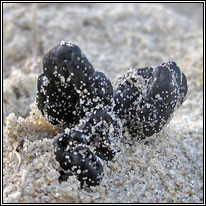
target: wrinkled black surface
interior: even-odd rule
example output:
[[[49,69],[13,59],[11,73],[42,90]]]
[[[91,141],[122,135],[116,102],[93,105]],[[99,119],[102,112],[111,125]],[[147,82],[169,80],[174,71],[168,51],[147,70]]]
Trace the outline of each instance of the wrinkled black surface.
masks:
[[[123,77],[114,93],[115,106],[114,109],[119,117],[123,119],[123,118],[128,120],[125,124],[129,131],[135,137],[138,133],[144,136],[150,136],[160,131],[170,118],[176,107],[181,105],[187,93],[187,81],[185,75],[181,72],[179,68],[175,62],[169,62],[154,68],[148,67],[140,69],[136,69],[131,72],[134,73],[132,80],[127,73]],[[146,84],[146,91],[147,92],[143,93],[141,87],[134,86],[135,80],[135,75],[137,78],[138,75],[142,76],[145,80]],[[135,104],[134,103],[137,99],[139,102]]]
[[[96,71],[77,45],[68,46],[67,44],[59,44],[53,48],[44,56],[43,63],[43,73],[38,77],[37,92],[37,106],[44,116],[51,124],[63,127],[72,127],[78,123],[80,119],[84,117],[86,111],[89,111],[97,105],[101,103],[105,105],[111,105],[111,101],[113,94],[113,89],[111,83],[102,72]],[[43,78],[48,78],[49,84],[45,86]],[[62,77],[64,78],[65,82],[61,81]]]
[[[54,141],[55,155],[58,162],[63,170],[60,171],[61,176],[60,181],[66,180],[68,174],[75,174],[82,185],[91,186],[99,185],[103,177],[103,168],[99,158],[107,161],[112,160],[116,153],[114,147],[114,138],[120,138],[121,126],[117,120],[121,119],[124,128],[134,137],[141,137],[150,136],[160,131],[169,120],[176,108],[180,106],[183,102],[187,93],[187,79],[175,62],[168,62],[156,67],[149,67],[130,70],[123,75],[118,81],[118,85],[113,94],[113,88],[111,82],[102,72],[96,71],[77,45],[65,43],[61,43],[48,51],[43,60],[43,73],[39,76],[37,84],[37,95],[36,99],[38,108],[46,119],[48,121],[55,126],[67,129],[56,137]],[[90,151],[90,146],[95,147],[94,151]]]
[[[59,162],[61,167],[65,170],[70,170],[75,166],[81,170],[81,174],[77,174],[77,168],[73,171],[77,176],[81,183],[81,185],[85,184],[88,186],[99,184],[102,178],[100,175],[103,171],[102,165],[96,156],[97,155],[106,160],[111,160],[116,153],[107,146],[111,144],[107,132],[108,126],[104,128],[105,124],[111,124],[111,118],[106,111],[111,109],[113,94],[113,88],[110,81],[102,72],[96,71],[77,45],[64,43],[65,44],[60,44],[51,49],[44,57],[43,62],[43,73],[39,76],[37,86],[37,97],[36,99],[38,108],[50,123],[59,127],[68,128],[72,128],[69,134],[63,133],[56,138],[54,142],[56,160]],[[73,146],[72,151],[65,151],[68,145],[71,140],[85,145],[83,146],[79,145]],[[91,152],[87,145],[95,143],[95,154]],[[92,127],[99,122],[102,127],[95,127],[95,133],[92,133]],[[83,134],[89,136],[89,142],[82,138]],[[90,163],[98,165],[96,169],[92,168]],[[79,122],[82,118],[86,119],[84,124]],[[80,150],[81,151],[85,152],[86,158],[81,155]],[[70,157],[73,161],[69,163],[66,157]],[[98,105],[100,105],[100,109],[92,110]],[[85,116],[86,112],[93,113],[89,116]],[[90,154],[93,159],[87,159]],[[58,139],[64,139],[61,141]]]
[[[91,151],[86,145],[81,145],[82,141],[79,139],[74,138],[64,133],[57,136],[54,142],[55,151],[56,159],[64,170],[70,170],[76,175],[78,180],[81,182],[81,186],[85,185],[90,186],[94,186],[98,184],[99,184],[102,179],[103,175],[103,168],[100,162],[96,156]],[[68,147],[69,144],[69,149]]]

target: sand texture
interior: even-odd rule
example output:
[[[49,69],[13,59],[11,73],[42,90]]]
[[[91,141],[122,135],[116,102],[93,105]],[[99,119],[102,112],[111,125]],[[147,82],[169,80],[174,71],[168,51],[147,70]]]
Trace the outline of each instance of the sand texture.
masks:
[[[189,5],[185,4],[181,13],[178,5],[168,6],[164,4],[81,4],[77,3],[63,4],[50,3],[34,4],[7,3],[3,5],[3,53],[3,94],[4,116],[3,149],[3,203],[173,203],[203,203],[203,52],[203,46],[200,4]],[[164,62],[175,61],[188,78],[188,92],[187,99],[177,111],[169,124],[159,133],[145,139],[134,141],[133,146],[120,142],[121,151],[107,164],[102,161],[105,174],[103,180],[99,186],[81,189],[79,181],[74,176],[70,176],[67,181],[59,183],[59,165],[54,156],[53,139],[58,133],[57,129],[45,121],[35,104],[36,86],[37,79],[42,70],[42,59],[44,54],[61,40],[70,41],[78,45],[96,69],[104,72],[113,82],[117,75],[122,75],[130,68],[139,68],[149,66],[156,66]],[[126,134],[123,138],[127,139],[130,136]],[[191,15],[187,15],[191,11]]]

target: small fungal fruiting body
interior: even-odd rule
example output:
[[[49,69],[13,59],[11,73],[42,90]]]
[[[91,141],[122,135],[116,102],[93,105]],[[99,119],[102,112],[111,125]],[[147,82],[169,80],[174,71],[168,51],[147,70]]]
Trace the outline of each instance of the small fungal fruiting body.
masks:
[[[61,43],[53,48],[44,56],[43,63],[43,72],[39,77],[37,87],[38,90],[36,99],[38,108],[46,119],[52,124],[67,130],[56,138],[54,145],[56,158],[60,165],[65,170],[70,170],[74,169],[74,173],[76,174],[82,185],[86,185],[91,186],[99,183],[103,175],[103,169],[101,163],[96,155],[106,160],[111,160],[116,153],[115,149],[114,138],[119,138],[121,135],[121,124],[117,123],[119,118],[115,118],[112,111],[113,107],[113,88],[110,81],[102,72],[96,71],[87,59],[78,46],[70,43]],[[77,141],[84,145],[80,146],[74,146],[68,149],[67,145],[69,146],[68,142]],[[87,145],[93,145],[95,148],[94,153],[89,149]],[[99,166],[94,168],[89,164],[95,164]],[[83,151],[87,151],[84,155],[80,155]],[[87,158],[92,155],[92,159]],[[68,162],[68,158],[71,163]]]
[[[125,75],[118,80],[117,88],[114,92],[115,105],[114,109],[118,116],[123,120],[124,124],[130,133],[134,136],[138,134],[142,136],[150,136],[160,131],[162,128],[168,121],[175,109],[180,106],[183,102],[187,92],[187,81],[185,75],[181,72],[179,68],[175,62],[168,62],[156,67],[149,67],[138,69],[129,70]]]
[[[55,140],[54,143],[56,159],[59,163],[62,169],[66,171],[68,170],[72,171],[73,174],[77,175],[78,180],[81,182],[81,187],[85,184],[91,186],[93,186],[99,184],[103,176],[103,168],[98,157],[85,145],[83,140],[76,138],[71,135],[67,135],[66,133],[62,133],[64,134],[60,134]]]
[[[91,114],[82,119],[78,125],[71,129],[65,129],[65,132],[57,136],[54,142],[55,151],[56,159],[64,170],[69,170],[73,172],[81,182],[81,186],[85,185],[90,186],[99,184],[102,179],[103,175],[103,168],[99,158],[106,160],[112,160],[112,159],[116,153],[116,150],[113,137],[120,137],[121,133],[121,128],[119,128],[118,122],[107,112],[105,110],[97,109]],[[93,153],[89,148],[88,145],[96,147]]]
[[[111,82],[102,72],[96,71],[77,45],[63,42],[52,48],[45,56],[43,60],[43,73],[39,76],[37,86],[37,106],[42,113],[46,120],[57,127],[64,128],[64,132],[58,135],[54,140],[55,156],[61,167],[65,176],[67,170],[76,175],[82,186],[94,186],[99,184],[103,177],[103,169],[100,158],[107,161],[112,160],[117,151],[115,142],[122,137],[122,125],[124,130],[128,130],[132,136],[140,136],[138,137],[150,136],[160,131],[169,120],[174,110],[182,104],[185,98],[187,91],[187,81],[185,76],[174,62],[169,62],[156,67],[149,67],[138,69],[131,69],[119,79],[113,95],[113,88]],[[91,148],[94,148],[92,152]]]
[[[90,111],[97,106],[106,105],[111,106],[112,102],[111,101],[113,94],[113,89],[111,83],[102,72],[95,71],[93,67],[77,45],[66,43],[61,43],[53,48],[44,56],[43,63],[43,73],[39,76],[37,88],[38,88],[37,97],[37,106],[44,116],[50,123],[59,127],[72,127],[77,124],[82,117],[84,117],[85,113]]]

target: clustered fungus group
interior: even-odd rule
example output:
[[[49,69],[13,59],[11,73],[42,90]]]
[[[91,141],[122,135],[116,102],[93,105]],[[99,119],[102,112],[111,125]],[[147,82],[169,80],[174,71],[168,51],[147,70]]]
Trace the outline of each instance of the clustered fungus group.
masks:
[[[75,174],[80,182],[82,186],[94,186],[99,184],[103,177],[103,167],[100,159],[107,161],[111,161],[117,152],[116,141],[122,138],[122,132],[127,131],[134,137],[144,138],[160,131],[169,120],[172,114],[183,102],[187,93],[187,81],[185,76],[180,70],[175,62],[168,62],[156,67],[150,67],[128,70],[123,76],[118,78],[114,90],[110,81],[105,74],[94,69],[94,68],[76,44],[62,42],[48,51],[43,60],[43,73],[39,76],[37,86],[37,95],[36,100],[38,108],[46,120],[58,128],[64,129],[62,133],[58,134],[54,141],[55,156],[64,174]]]

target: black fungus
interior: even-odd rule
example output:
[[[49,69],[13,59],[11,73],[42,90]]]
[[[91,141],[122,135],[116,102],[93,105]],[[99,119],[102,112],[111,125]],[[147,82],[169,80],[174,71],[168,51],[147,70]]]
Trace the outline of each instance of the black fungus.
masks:
[[[107,160],[112,160],[116,153],[117,147],[116,149],[115,140],[121,137],[121,124],[122,123],[118,122],[118,118],[114,117],[111,113],[104,109],[104,110],[100,109],[96,109],[90,114],[85,118],[80,123],[75,129],[78,131],[82,131],[82,136],[87,139],[87,144],[94,146],[95,148],[94,153],[102,159]]]
[[[109,79],[101,72],[96,71],[77,45],[63,42],[53,48],[44,56],[43,63],[43,73],[38,77],[37,94],[37,106],[44,116],[50,123],[59,127],[72,127],[78,123],[80,119],[84,117],[86,112],[91,111],[92,108],[102,104],[103,106],[107,105],[111,107],[113,94],[113,88]]]
[[[102,179],[103,175],[103,168],[101,163],[97,156],[93,154],[93,152],[85,145],[81,143],[83,142],[79,139],[74,138],[71,136],[65,133],[58,135],[55,139],[54,143],[56,159],[59,163],[62,169],[66,171],[69,170],[73,172],[77,177],[81,184],[82,187],[83,185],[90,186],[94,186],[98,184],[99,184]]]
[[[180,106],[183,102],[187,93],[187,81],[185,75],[181,72],[179,68],[175,62],[168,62],[161,65],[155,68],[149,67],[138,69],[129,70],[123,77],[119,78],[117,88],[114,92],[115,105],[114,109],[117,115],[123,120],[124,124],[130,133],[131,135],[135,136],[139,135],[143,137],[146,136],[150,136],[160,131],[170,118],[175,109]]]
[[[103,176],[103,169],[98,157],[102,159],[107,161],[112,160],[116,153],[117,149],[114,141],[114,137],[118,139],[121,135],[121,126],[118,122],[110,113],[105,110],[97,109],[81,120],[74,128],[70,129],[65,129],[64,133],[62,133],[55,138],[54,143],[55,153],[56,159],[60,164],[61,168],[65,170],[72,170],[75,166],[74,172],[77,176],[81,183],[81,185],[93,186],[99,184]],[[88,146],[95,146],[94,153],[90,151]],[[90,166],[89,164],[96,165],[96,169]],[[86,152],[83,156],[82,153],[85,151]],[[89,161],[88,157],[91,157],[90,161]],[[85,171],[87,167],[88,172]],[[81,172],[79,175],[77,171]]]
[[[111,82],[102,72],[96,71],[77,45],[70,43],[66,43],[62,43],[54,47],[44,56],[43,63],[43,73],[39,76],[37,86],[37,97],[36,99],[38,108],[42,113],[46,120],[58,127],[66,129],[65,132],[56,137],[54,143],[56,160],[58,161],[62,169],[66,171],[72,171],[80,181],[82,185],[92,186],[98,184],[102,180],[103,169],[98,157],[108,161],[112,159],[116,152],[113,140],[121,135],[121,131],[117,125],[119,124],[112,113],[113,101],[113,88]],[[94,153],[89,149],[89,145],[95,146]],[[63,180],[67,174],[65,172]]]
[[[183,102],[187,93],[187,81],[185,76],[180,70],[175,62],[168,62],[156,67],[149,67],[137,69],[130,69],[121,77],[117,81],[117,85],[113,94],[113,88],[111,82],[102,72],[96,71],[77,45],[63,42],[48,51],[43,60],[43,73],[39,75],[37,86],[37,95],[36,99],[38,108],[40,110],[47,121],[56,126],[64,129],[64,132],[59,134],[54,140],[55,157],[61,168],[59,181],[63,181],[67,179],[68,175],[76,175],[82,186],[94,186],[100,184],[103,177],[103,168],[100,159],[107,161],[112,160],[118,150],[116,142],[122,137],[122,128],[129,131],[132,137],[141,137],[150,136],[160,131],[169,120],[177,107],[179,107]]]

